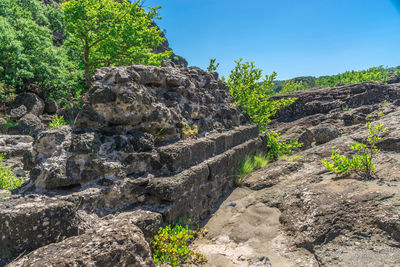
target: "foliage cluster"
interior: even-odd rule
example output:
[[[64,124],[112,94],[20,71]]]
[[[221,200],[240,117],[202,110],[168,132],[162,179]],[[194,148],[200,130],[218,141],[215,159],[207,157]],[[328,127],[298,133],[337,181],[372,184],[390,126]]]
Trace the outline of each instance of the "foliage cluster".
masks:
[[[198,127],[195,123],[192,127],[190,125],[185,122],[183,122],[181,123],[183,127],[182,129],[182,133],[184,137],[184,138],[188,138],[196,136],[198,133]]]
[[[9,85],[3,84],[5,83],[0,83],[0,103],[6,103],[12,101],[15,97],[15,88]]]
[[[379,67],[373,67],[367,70],[357,71],[348,71],[344,73],[339,74],[330,76],[322,76],[316,79],[315,84],[316,87],[333,87],[338,85],[342,85],[351,84],[370,81],[382,83],[386,82],[388,74],[388,70],[381,66]]]
[[[307,84],[302,81],[288,80],[283,84],[282,89],[280,92],[282,94],[286,94],[291,93],[297,91],[306,90],[310,88]]]
[[[60,116],[56,115],[56,117],[50,122],[49,127],[50,129],[55,127],[60,126],[67,125],[67,122],[65,121],[63,116]]]
[[[90,85],[90,77],[93,69],[105,66],[116,66],[131,65],[137,63],[160,66],[162,60],[167,59],[171,56],[172,51],[167,51],[157,54],[153,53],[153,48],[161,45],[165,40],[161,35],[161,30],[153,24],[153,20],[159,18],[158,13],[159,7],[149,7],[148,11],[143,9],[140,1],[132,1],[124,0],[120,1],[108,0],[85,0],[77,1],[72,0],[63,2],[62,7],[67,31],[70,37],[67,43],[68,47],[73,51],[76,57],[80,59],[80,63],[85,73],[85,80],[87,85]]]
[[[210,62],[208,67],[207,68],[207,72],[215,72],[219,66],[221,64],[217,63],[216,64],[216,59],[214,58],[215,59],[210,59]]]
[[[90,82],[90,77],[94,68],[106,66],[117,66],[138,63],[153,65],[159,65],[163,59],[167,59],[173,51],[157,54],[153,54],[153,48],[163,43],[165,39],[160,36],[161,32],[152,21],[159,18],[157,11],[159,7],[153,8],[149,7],[147,12],[141,5],[141,1],[87,0],[78,1],[68,0],[61,4],[45,5],[39,0],[2,0],[0,4],[0,101],[4,101],[15,89],[17,93],[26,91],[30,84],[35,84],[44,90],[45,98],[55,100],[60,104],[78,105]]]
[[[198,236],[202,234],[202,230],[194,230],[186,223],[182,221],[176,223],[167,225],[160,228],[157,234],[151,244],[154,262],[158,265],[162,266],[166,264],[174,266],[180,266],[184,264],[200,264],[206,262],[207,260],[204,256],[191,250],[189,247],[190,243]]]
[[[63,35],[64,29],[64,24],[62,20],[63,11],[55,6],[45,5],[41,2],[37,0],[26,0],[22,1],[12,0],[3,0],[0,8],[0,82],[15,88],[20,91],[25,90],[29,84],[34,83],[48,91],[53,90],[67,90],[72,86],[76,86],[78,71],[74,62],[70,60],[64,47],[56,45],[53,41],[53,34],[59,34]]]
[[[260,153],[258,154],[257,154],[252,157],[249,155],[245,156],[245,157],[240,164],[240,166],[235,177],[234,181],[237,186],[239,186],[243,184],[246,176],[247,176],[256,170],[265,167],[268,163],[269,161],[266,156]]]
[[[22,183],[24,179],[15,177],[12,172],[11,169],[6,166],[5,166],[3,161],[6,155],[5,153],[0,153],[0,190],[10,190],[10,191],[19,187]]]
[[[7,119],[2,125],[6,130],[10,128],[18,125],[18,123],[13,121],[12,119],[8,118]]]
[[[248,114],[252,122],[258,124],[261,132],[265,131],[270,121],[270,117],[276,114],[278,110],[291,104],[297,99],[293,98],[274,100],[270,98],[273,93],[272,87],[273,81],[276,76],[275,72],[268,76],[267,74],[260,83],[262,76],[262,70],[255,67],[254,62],[249,63],[249,62],[242,63],[242,59],[240,59],[234,62],[237,64],[231,72],[228,78],[227,83],[230,89],[230,94],[234,97],[235,101],[242,109],[244,113]]]
[[[284,155],[289,155],[293,154],[295,148],[300,148],[303,144],[298,142],[298,140],[291,140],[284,142],[280,141],[281,137],[279,133],[274,132],[272,130],[268,131],[267,131],[265,135],[266,137],[268,148],[267,157],[273,161]]]
[[[381,123],[373,127],[369,122],[365,125],[368,127],[368,133],[367,144],[356,142],[349,144],[350,149],[355,152],[351,159],[345,156],[338,153],[334,148],[331,153],[332,153],[330,158],[333,162],[323,160],[322,163],[327,169],[339,175],[347,175],[353,173],[357,174],[365,179],[371,179],[373,174],[375,173],[376,166],[373,162],[374,157],[379,153],[379,149],[376,147],[376,143],[382,138],[378,136],[386,131],[386,130]]]

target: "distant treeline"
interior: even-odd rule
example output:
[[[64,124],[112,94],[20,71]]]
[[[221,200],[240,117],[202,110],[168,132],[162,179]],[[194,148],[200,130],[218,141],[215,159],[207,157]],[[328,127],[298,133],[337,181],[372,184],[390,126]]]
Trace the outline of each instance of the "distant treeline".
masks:
[[[377,67],[373,67],[366,70],[354,71],[349,71],[335,75],[327,76],[322,76],[318,77],[308,76],[298,77],[288,80],[280,80],[274,81],[274,84],[272,88],[276,93],[289,93],[294,91],[303,90],[309,89],[317,87],[333,87],[341,85],[351,84],[370,81],[375,82],[382,83],[386,83],[388,78],[389,74],[394,74],[400,77],[400,66],[394,67],[386,67],[381,66]]]

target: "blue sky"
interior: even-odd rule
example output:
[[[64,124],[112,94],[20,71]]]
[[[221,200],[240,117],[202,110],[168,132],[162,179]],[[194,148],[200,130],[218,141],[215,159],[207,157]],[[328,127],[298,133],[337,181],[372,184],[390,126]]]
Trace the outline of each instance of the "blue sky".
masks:
[[[220,65],[218,72],[226,77],[234,66],[234,60],[241,58],[247,61],[252,61],[267,74],[277,71],[279,79],[310,75],[315,76],[335,74],[349,70],[358,70],[380,65],[389,66],[400,66],[400,0],[246,0],[146,0],[145,5],[151,6],[160,5],[164,7],[159,11],[163,19],[157,22],[161,28],[167,30],[167,38],[175,53],[186,58],[191,65],[207,68],[210,58],[216,58]]]

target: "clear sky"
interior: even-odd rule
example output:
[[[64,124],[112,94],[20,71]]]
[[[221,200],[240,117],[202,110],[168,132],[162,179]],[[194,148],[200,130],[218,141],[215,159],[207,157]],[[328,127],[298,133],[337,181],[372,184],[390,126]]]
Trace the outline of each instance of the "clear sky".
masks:
[[[216,58],[220,65],[218,72],[226,77],[234,66],[234,60],[241,58],[247,61],[252,61],[267,74],[277,71],[279,80],[310,75],[315,76],[336,74],[348,70],[359,70],[381,65],[388,66],[400,66],[400,0],[146,0],[145,5],[151,6],[160,5],[164,7],[159,11],[163,18],[158,23],[161,29],[166,29],[169,42],[175,53],[186,58],[191,65],[207,68],[210,58]]]

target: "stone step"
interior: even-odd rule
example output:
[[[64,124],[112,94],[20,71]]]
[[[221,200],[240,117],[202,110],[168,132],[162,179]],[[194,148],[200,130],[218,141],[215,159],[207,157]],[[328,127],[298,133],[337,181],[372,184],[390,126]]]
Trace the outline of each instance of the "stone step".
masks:
[[[147,193],[159,198],[159,202],[167,202],[167,205],[162,208],[159,212],[163,213],[164,220],[170,222],[177,220],[182,215],[188,215],[193,218],[204,218],[225,194],[233,188],[234,184],[234,176],[243,158],[247,155],[266,151],[266,146],[260,136],[256,137],[233,148],[207,160],[174,176],[153,178],[149,182],[146,188]]]
[[[236,129],[222,133],[217,133],[211,134],[205,137],[194,140],[188,140],[180,141],[171,145],[165,146],[158,149],[161,164],[167,168],[169,172],[177,172],[186,169],[199,163],[215,155],[217,155],[250,139],[256,138],[259,134],[258,125],[244,125],[246,126],[241,126]]]

